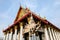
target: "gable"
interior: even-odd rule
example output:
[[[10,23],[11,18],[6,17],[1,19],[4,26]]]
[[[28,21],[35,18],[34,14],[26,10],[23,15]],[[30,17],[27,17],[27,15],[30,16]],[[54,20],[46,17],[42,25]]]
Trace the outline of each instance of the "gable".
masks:
[[[25,16],[23,15],[27,12],[26,11],[24,8],[20,7],[20,8],[14,21],[15,22],[21,18],[23,16]]]
[[[23,16],[24,16],[25,12],[25,9],[21,9],[20,14],[19,12],[18,19],[17,20]]]
[[[5,32],[9,29],[13,27],[15,27],[13,26],[20,22],[28,16],[31,15],[32,12],[32,15],[35,19],[40,20],[45,24],[48,24],[53,26],[54,28],[59,30],[60,32],[60,29],[58,28],[48,21],[44,19],[43,19],[29,10],[28,8],[25,9],[20,6],[19,10],[16,17],[14,21],[14,24],[13,24],[6,29],[2,31]],[[29,20],[30,22],[30,19]]]

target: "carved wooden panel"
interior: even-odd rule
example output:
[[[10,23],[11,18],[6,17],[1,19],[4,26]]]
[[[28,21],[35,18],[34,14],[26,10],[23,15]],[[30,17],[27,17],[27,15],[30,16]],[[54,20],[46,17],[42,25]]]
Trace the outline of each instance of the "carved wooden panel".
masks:
[[[34,23],[26,25],[24,29],[24,33],[31,31],[29,30],[35,27],[36,25],[37,24]]]

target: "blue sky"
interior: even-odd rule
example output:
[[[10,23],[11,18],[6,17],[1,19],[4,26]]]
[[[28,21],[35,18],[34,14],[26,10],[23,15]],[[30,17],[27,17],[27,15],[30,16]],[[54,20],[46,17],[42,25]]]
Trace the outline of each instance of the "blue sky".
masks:
[[[3,36],[2,30],[6,28],[13,23],[13,22],[15,18],[17,13],[20,6],[20,5],[25,8],[26,7],[27,7],[32,11],[36,13],[36,14],[42,16],[40,17],[44,17],[45,16],[47,20],[54,24],[55,25],[60,28],[60,0],[0,0],[0,34],[1,32],[0,36],[4,37]]]

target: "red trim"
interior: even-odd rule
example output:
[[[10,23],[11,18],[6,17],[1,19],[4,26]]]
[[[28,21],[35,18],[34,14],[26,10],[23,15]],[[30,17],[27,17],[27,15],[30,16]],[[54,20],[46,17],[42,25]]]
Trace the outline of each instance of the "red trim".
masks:
[[[13,23],[15,24],[13,24],[6,29],[2,31],[4,32],[10,28],[14,27],[14,25],[15,25],[21,21],[31,13],[26,13],[23,17],[18,20]]]
[[[20,6],[18,13],[15,20],[14,21],[14,22],[17,21],[19,15],[21,11],[22,7]]]
[[[41,17],[39,17],[35,14],[32,15],[37,19],[40,20],[46,24],[47,24],[49,23],[45,20],[41,19]]]
[[[47,20],[49,25],[52,25],[52,27],[59,30],[60,32],[60,29]]]
[[[15,24],[13,24],[6,29],[2,31],[4,32],[13,27],[15,27],[13,26],[20,22],[30,14],[31,14],[31,12],[27,12],[29,13],[26,13],[23,17],[18,20],[13,23]],[[54,28],[58,29],[59,31],[60,29],[59,29],[51,23],[49,21],[45,20],[44,20],[40,17],[33,13],[32,14],[36,19],[40,20],[46,24],[50,24],[50,25],[54,26]]]

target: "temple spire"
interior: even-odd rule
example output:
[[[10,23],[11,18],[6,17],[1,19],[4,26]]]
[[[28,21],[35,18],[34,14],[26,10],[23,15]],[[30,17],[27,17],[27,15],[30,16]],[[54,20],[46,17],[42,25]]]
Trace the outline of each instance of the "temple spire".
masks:
[[[31,20],[33,20],[33,17],[31,12]]]
[[[34,21],[33,17],[31,12],[30,23],[34,23]]]

